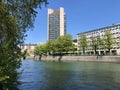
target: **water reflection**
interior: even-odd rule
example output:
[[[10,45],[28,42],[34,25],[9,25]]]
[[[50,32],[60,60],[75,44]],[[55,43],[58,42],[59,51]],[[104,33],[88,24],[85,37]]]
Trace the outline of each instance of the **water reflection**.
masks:
[[[48,90],[50,88],[52,90],[65,90],[66,89],[67,90],[68,85],[68,81],[72,78],[73,72],[69,69],[73,67],[72,66],[66,63],[62,63],[54,62],[54,64],[51,64],[51,63],[47,66],[45,67],[46,73],[45,80],[46,78],[46,85],[45,90],[47,89]]]
[[[21,83],[22,84],[17,87],[21,90],[119,90],[120,88],[120,69],[120,65],[115,63],[104,63],[86,62],[60,62],[62,63],[56,62],[48,62],[32,61],[25,60],[23,63],[22,69],[24,69],[24,71],[19,80]]]

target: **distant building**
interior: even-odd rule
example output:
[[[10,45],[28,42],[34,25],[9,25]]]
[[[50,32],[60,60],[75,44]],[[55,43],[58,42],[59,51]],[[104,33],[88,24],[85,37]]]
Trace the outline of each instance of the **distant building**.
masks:
[[[58,10],[48,9],[48,40],[55,40],[60,36],[66,34],[66,15],[64,11],[64,8],[60,8],[60,10]]]
[[[21,52],[25,52],[23,51],[27,50],[27,53],[31,54],[30,55],[34,54],[34,50],[37,45],[38,44],[23,44],[21,47]]]
[[[40,42],[36,44],[38,45],[37,46],[46,44],[46,42]]]
[[[78,48],[77,48],[79,51],[80,47],[79,49],[80,45],[80,41],[79,43],[80,37],[83,33],[84,34],[86,35],[87,41],[88,43],[89,41],[88,45],[89,45],[86,49],[86,53],[91,54],[95,54],[94,50],[93,49],[90,45],[91,42],[92,44],[91,38],[99,36],[103,38],[107,37],[105,35],[105,31],[110,30],[112,35],[112,38],[115,39],[113,40],[117,42],[113,45],[112,44],[111,50],[112,54],[115,54],[120,55],[120,47],[117,45],[120,45],[120,38],[119,40],[120,36],[120,24],[113,24],[113,25],[101,28],[93,30],[87,32],[79,33],[77,39],[78,37]],[[107,49],[105,50],[101,49],[103,48],[98,48],[97,51],[99,54],[104,54],[102,53],[107,54],[108,50]],[[81,52],[82,54],[82,51]]]

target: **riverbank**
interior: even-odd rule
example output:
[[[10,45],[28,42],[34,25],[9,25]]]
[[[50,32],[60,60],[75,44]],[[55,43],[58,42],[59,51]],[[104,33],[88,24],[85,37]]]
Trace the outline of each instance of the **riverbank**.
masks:
[[[42,56],[41,59],[43,61],[89,61],[102,62],[120,62],[120,56]],[[39,60],[39,58],[37,55],[34,59],[34,56],[29,56],[27,57],[26,58],[26,59],[30,59]]]

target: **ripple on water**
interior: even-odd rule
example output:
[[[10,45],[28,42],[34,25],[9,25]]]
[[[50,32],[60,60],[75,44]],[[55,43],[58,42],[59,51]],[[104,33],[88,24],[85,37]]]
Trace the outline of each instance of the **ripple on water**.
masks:
[[[17,87],[21,90],[120,90],[120,69],[120,65],[115,63],[104,63],[86,62],[60,62],[62,63],[56,62],[49,62],[31,61],[23,61],[23,64],[21,68],[25,69],[24,70],[19,80],[22,83]]]

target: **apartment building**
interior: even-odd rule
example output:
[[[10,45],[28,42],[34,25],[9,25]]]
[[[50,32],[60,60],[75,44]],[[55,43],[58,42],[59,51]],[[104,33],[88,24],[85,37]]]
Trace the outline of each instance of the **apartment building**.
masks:
[[[27,50],[27,53],[31,54],[30,55],[34,54],[34,50],[37,45],[38,44],[24,44],[22,45],[21,46],[21,52],[25,52],[23,51]]]
[[[31,55],[35,54],[34,53],[35,47],[38,46],[45,44],[45,42],[40,42],[36,44],[30,44],[32,43],[28,44],[22,44],[21,47],[21,52],[24,52],[26,49],[28,54],[29,53]]]
[[[63,35],[66,34],[66,15],[64,11],[64,8],[60,8],[60,10],[58,10],[48,9],[48,40],[56,40],[58,37]]]
[[[86,48],[85,49],[85,53],[90,54],[95,54],[93,47],[91,47],[90,43],[92,43],[91,38],[95,38],[99,36],[101,38],[105,38],[106,37],[105,34],[106,36],[105,32],[108,31],[112,32],[111,33],[112,39],[113,39],[115,43],[111,46],[111,50],[110,50],[113,55],[120,55],[120,24],[112,24],[112,25],[101,28],[100,28],[93,30],[92,30],[85,32],[77,34],[78,35],[77,40],[78,38],[78,48],[76,49],[80,50],[81,45],[80,44],[80,39],[81,35],[84,35],[82,34],[86,35],[87,43],[88,47]],[[108,52],[108,50],[106,49],[101,49],[103,48],[97,47],[97,53],[100,54],[107,54]],[[78,51],[81,53],[82,53],[82,51]],[[98,45],[99,47],[99,42],[98,41]]]

